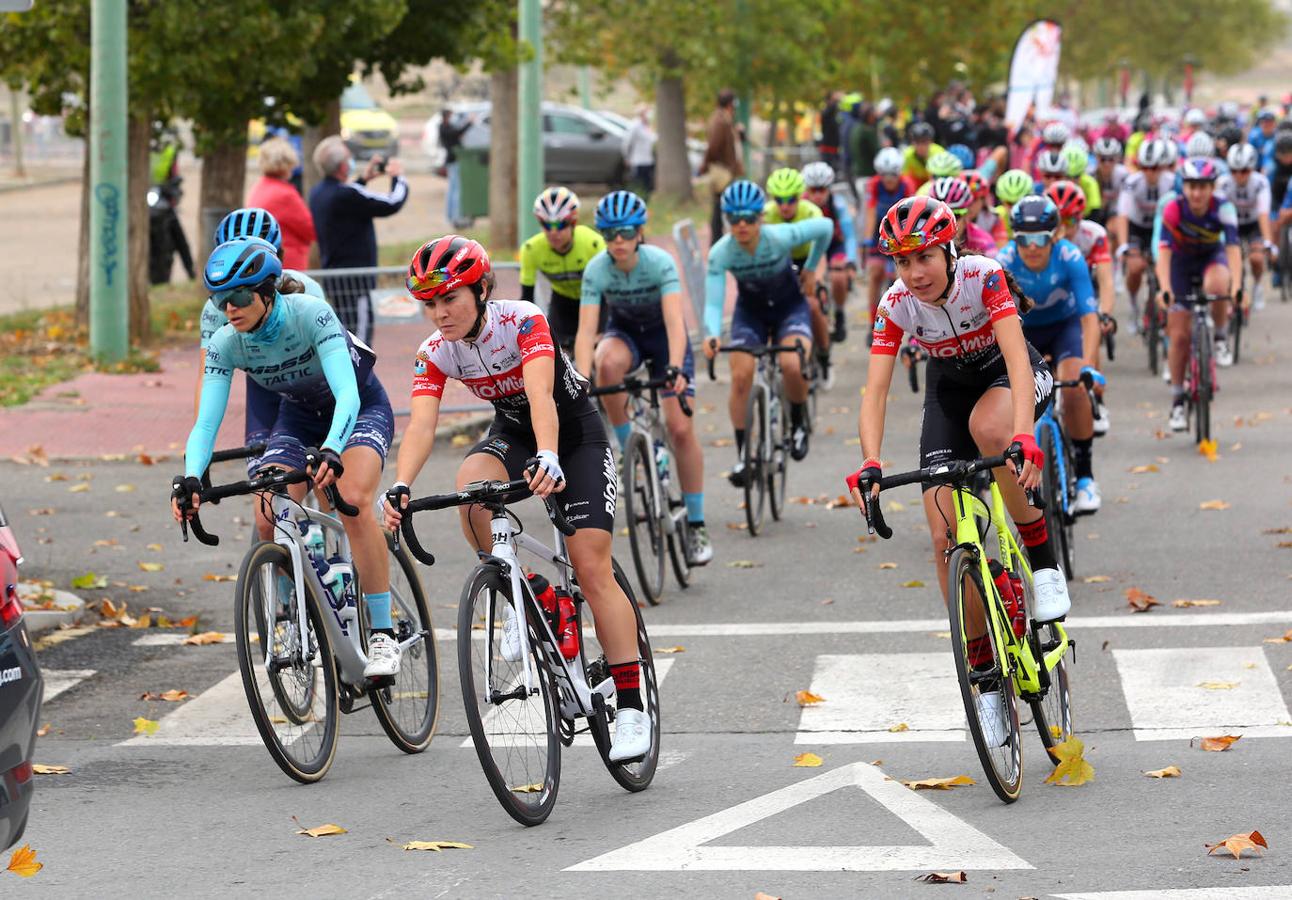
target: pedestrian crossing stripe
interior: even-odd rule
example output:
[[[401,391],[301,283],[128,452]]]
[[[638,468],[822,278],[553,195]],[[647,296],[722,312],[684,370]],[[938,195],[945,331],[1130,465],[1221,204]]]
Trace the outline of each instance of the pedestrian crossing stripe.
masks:
[[[76,686],[81,682],[97,674],[96,670],[88,669],[67,670],[51,669],[41,669],[44,680],[43,702],[48,702]]]
[[[852,871],[1034,869],[1031,864],[955,815],[885,775],[881,768],[859,761],[807,779],[569,867],[564,871]],[[844,787],[860,789],[921,835],[927,844],[889,846],[710,846],[710,842]]]
[[[160,720],[158,730],[150,735],[139,735],[120,743],[125,746],[260,746],[262,741],[248,707],[240,671],[234,671],[211,688],[179,705]]]
[[[802,709],[796,744],[840,744],[909,741],[964,741],[966,724],[955,671],[948,652],[931,653],[818,655],[810,692],[827,698],[827,702]]]
[[[1138,890],[1098,892],[1067,893],[1050,895],[1061,900],[1285,900],[1292,895],[1292,885],[1276,886],[1226,887]]]

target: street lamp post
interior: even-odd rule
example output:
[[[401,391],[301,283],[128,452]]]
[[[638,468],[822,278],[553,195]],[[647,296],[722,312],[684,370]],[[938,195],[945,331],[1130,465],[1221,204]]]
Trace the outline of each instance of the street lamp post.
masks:
[[[127,4],[116,0],[93,0],[91,11],[91,87],[89,148],[90,158],[90,342],[92,355],[101,362],[116,362],[126,357],[129,347],[127,147],[128,141],[127,108]]]
[[[538,232],[536,219],[526,213],[541,189],[544,170],[542,136],[542,99],[543,51],[541,0],[519,0],[519,37],[533,48],[533,56],[520,65],[519,78],[518,131],[518,230],[521,243]]]

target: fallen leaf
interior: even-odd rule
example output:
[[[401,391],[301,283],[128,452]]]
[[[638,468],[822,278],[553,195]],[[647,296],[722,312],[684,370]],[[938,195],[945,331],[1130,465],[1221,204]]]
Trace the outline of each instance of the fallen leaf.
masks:
[[[680,645],[663,648],[655,648],[653,652],[663,654],[676,654],[685,652],[685,648]]]
[[[1160,779],[1176,777],[1180,777],[1182,773],[1180,769],[1173,764],[1162,769],[1144,772],[1144,776]]]
[[[146,549],[153,552],[162,552],[164,548],[160,543],[151,543],[146,545]]]
[[[1112,580],[1109,576],[1101,575],[1097,575],[1093,576],[1088,576],[1082,579],[1085,584],[1093,584],[1106,583]]]
[[[1214,462],[1218,460],[1217,449],[1217,442],[1213,439],[1205,439],[1197,444],[1197,449],[1199,454],[1204,456],[1210,462]]]
[[[826,509],[831,510],[839,508],[850,507],[854,505],[850,498],[843,495],[839,495],[826,504]]]
[[[543,783],[532,783],[514,787],[510,789],[513,793],[540,793],[543,789]]]
[[[754,900],[782,900],[784,899],[777,895],[771,895],[761,891],[759,891],[754,895]]]
[[[81,576],[71,579],[71,587],[75,589],[101,589],[107,587],[107,577],[97,575],[93,572],[87,572]]]
[[[1221,605],[1222,601],[1217,599],[1177,599],[1172,601],[1172,606],[1176,608],[1210,607]]]
[[[818,704],[825,702],[825,698],[806,690],[798,690],[795,695],[797,703],[800,707],[804,707]]]
[[[1129,605],[1134,613],[1147,612],[1152,607],[1161,604],[1155,598],[1136,587],[1126,588],[1125,595]]]
[[[59,765],[36,764],[32,763],[32,772],[37,775],[63,775],[71,773],[70,767]]]
[[[145,562],[141,561],[137,563],[140,570],[148,572],[158,572],[164,570],[164,564],[157,562]]]
[[[906,505],[898,501],[889,501],[886,505],[885,509],[889,512],[900,512],[906,509]]]
[[[967,874],[963,871],[948,873],[932,872],[916,877],[915,880],[927,883],[935,884],[948,883],[967,883]]]
[[[191,635],[183,640],[181,644],[198,646],[203,645],[221,643],[224,638],[224,634],[217,631],[209,631]]]
[[[152,735],[159,729],[159,722],[142,717],[138,717],[133,720],[134,730],[134,734]]]
[[[199,617],[196,615],[192,615],[182,619],[175,623],[175,627],[186,628],[191,628],[197,625]]]
[[[1199,509],[1214,511],[1229,509],[1231,505],[1225,501],[1217,499],[1203,502],[1199,504]]]
[[[1094,779],[1094,770],[1090,763],[1084,760],[1084,744],[1075,734],[1053,748],[1053,752],[1060,760],[1051,774],[1045,779],[1046,783],[1063,786],[1079,786]]]
[[[89,492],[91,488],[90,484],[87,482],[80,482],[68,488],[68,492],[73,493],[78,493]]]
[[[33,508],[28,510],[28,514],[32,516],[51,516],[55,514],[55,509],[51,507],[47,507],[45,508]]]
[[[36,731],[36,736],[41,737],[48,735],[51,729],[51,723],[47,723]]]
[[[137,454],[136,461],[140,464],[146,466],[150,466],[154,464],[155,461],[153,457],[146,453],[141,453]]]
[[[1136,474],[1155,473],[1160,471],[1159,467],[1155,464],[1148,464],[1135,466],[1127,470],[1132,474]]]
[[[1292,629],[1290,629],[1281,636],[1274,638],[1268,638],[1264,639],[1263,643],[1292,643]]]
[[[955,777],[934,778],[918,780],[903,780],[902,784],[913,790],[949,790],[958,786],[976,785],[976,781],[972,777],[965,775],[953,776]]]
[[[1207,690],[1231,690],[1239,686],[1240,682],[1218,681],[1205,681],[1197,684],[1196,686]]]
[[[710,446],[717,448],[723,448],[732,446],[734,444],[734,440],[730,438],[716,438],[710,442]]]
[[[898,564],[894,562],[882,562],[878,567],[879,569],[884,570],[890,570],[898,568]]]
[[[189,697],[188,691],[172,689],[161,693],[155,692],[146,692],[140,695],[139,700],[175,702],[181,702]]]
[[[823,759],[819,756],[810,752],[805,752],[794,757],[793,767],[820,767],[823,763]]]
[[[902,722],[888,728],[889,733],[900,733],[909,731],[909,724]]]
[[[204,581],[215,582],[236,582],[236,576],[231,574],[222,574],[206,573],[202,576]]]
[[[459,842],[445,841],[419,841],[413,840],[397,846],[406,851],[433,851],[438,852],[447,849],[474,849],[473,845]],[[389,843],[396,843],[388,838]]]
[[[128,493],[136,491],[136,487],[134,484],[122,483],[115,486],[115,491],[119,493]]]
[[[299,826],[298,834],[317,838],[323,836],[338,835],[348,833],[346,829],[334,824],[329,823],[311,828],[305,828],[297,817],[293,816],[291,820]]]
[[[1245,834],[1235,834],[1218,843],[1204,845],[1208,850],[1208,855],[1211,855],[1222,849],[1231,853],[1235,859],[1240,858],[1243,851],[1252,850],[1257,856],[1262,854],[1262,848],[1268,848],[1268,844],[1258,830]]]
[[[729,568],[749,569],[758,568],[763,566],[763,563],[750,560],[734,560],[727,563]]]
[[[918,580],[910,580],[900,584],[901,587],[906,588],[921,588],[925,586],[925,582]]]
[[[1225,735],[1223,736],[1205,737],[1200,740],[1200,748],[1205,751],[1212,752],[1223,752],[1228,750],[1236,742],[1241,739],[1241,735]]]
[[[128,585],[127,588],[130,592],[135,593],[140,593],[148,591],[149,587],[145,585]]]
[[[457,433],[451,439],[451,446],[456,447],[464,447],[472,443],[472,439],[470,435],[463,433]]]
[[[6,870],[13,872],[21,877],[28,878],[33,876],[43,868],[43,864],[37,861],[36,852],[31,849],[29,844],[24,844],[22,847],[15,849]]]
[[[746,522],[727,522],[726,527],[730,530],[740,531],[747,530],[748,526]]]

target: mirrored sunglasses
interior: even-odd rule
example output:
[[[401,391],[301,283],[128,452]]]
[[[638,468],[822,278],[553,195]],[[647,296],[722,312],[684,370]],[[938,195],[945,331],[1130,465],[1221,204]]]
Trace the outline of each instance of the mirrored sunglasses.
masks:
[[[221,312],[230,304],[239,309],[245,308],[252,304],[258,295],[252,287],[245,286],[230,290],[216,292],[210,295],[210,299]]]
[[[1016,232],[1015,238],[1019,245],[1026,247],[1042,248],[1049,245],[1055,237],[1052,231],[1044,231],[1042,232]]]

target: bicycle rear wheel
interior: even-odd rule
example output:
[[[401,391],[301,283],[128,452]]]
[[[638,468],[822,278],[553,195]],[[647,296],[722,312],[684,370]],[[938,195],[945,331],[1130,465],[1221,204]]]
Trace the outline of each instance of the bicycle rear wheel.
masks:
[[[772,438],[770,442],[770,462],[767,472],[767,486],[772,517],[776,521],[780,520],[785,509],[789,463],[789,453],[790,429],[788,419],[788,403],[782,394],[780,401],[775,407],[780,410],[772,424]]]
[[[435,731],[438,717],[439,682],[437,647],[429,608],[416,566],[405,546],[396,547],[392,537],[387,535],[390,569],[391,614],[396,637],[403,648],[400,669],[392,684],[372,690],[371,694],[374,713],[392,743],[405,753],[419,753],[427,748]]]
[[[981,579],[976,552],[963,547],[954,551],[949,562],[948,610],[957,675],[970,733],[988,781],[999,798],[1007,804],[1017,800],[1022,787],[1022,760],[1021,737],[1013,677],[1001,664],[1006,657],[1006,648],[998,645],[993,630],[988,627],[985,634],[991,646],[991,664],[974,667],[969,660],[968,634],[970,622],[989,622],[993,608],[999,601],[987,593]],[[980,719],[979,703],[982,695],[998,693],[997,715],[991,722]],[[1003,738],[1003,742],[993,739],[993,735]]]
[[[515,661],[504,658],[502,643],[503,624],[511,601],[511,581],[497,566],[479,565],[468,579],[460,599],[457,642],[459,671],[466,714],[476,752],[489,785],[505,811],[520,823],[530,827],[545,822],[554,806],[559,787],[560,761],[557,707],[550,668],[541,650],[534,621],[529,621],[530,656]],[[527,598],[524,606],[527,620],[536,615]],[[526,693],[524,680],[528,669],[533,691]],[[490,674],[486,679],[486,659]]]
[[[652,474],[654,465],[653,450],[647,437],[637,430],[631,434],[624,455],[624,506],[634,564],[645,599],[652,605],[658,605],[663,588],[665,560],[664,537],[657,514],[659,503]]]
[[[320,605],[310,580],[305,580],[307,633],[302,635],[297,621],[292,556],[284,546],[262,541],[245,556],[236,587],[235,630],[240,672],[253,719],[270,756],[288,776],[301,783],[314,783],[325,776],[334,759],[338,738],[339,694],[329,636],[320,617]]]
[[[745,512],[748,530],[751,536],[756,536],[763,524],[767,489],[767,471],[769,456],[769,446],[772,439],[765,431],[767,397],[766,388],[757,383],[752,387],[746,410],[746,440],[743,448]]]

